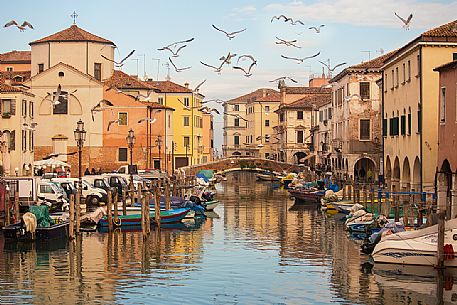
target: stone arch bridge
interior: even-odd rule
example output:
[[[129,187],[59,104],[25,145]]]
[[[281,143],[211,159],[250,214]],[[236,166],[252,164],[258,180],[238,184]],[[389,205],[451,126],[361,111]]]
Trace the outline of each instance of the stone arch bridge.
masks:
[[[220,172],[227,171],[260,171],[265,170],[279,173],[286,172],[300,172],[308,169],[302,165],[280,162],[272,160],[250,157],[227,157],[208,163],[189,166],[181,168],[186,171],[186,175],[193,175],[197,173],[201,170],[212,170]]]

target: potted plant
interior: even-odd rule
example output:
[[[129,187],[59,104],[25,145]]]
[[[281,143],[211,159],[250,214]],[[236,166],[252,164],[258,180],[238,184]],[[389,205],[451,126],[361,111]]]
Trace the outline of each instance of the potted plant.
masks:
[[[11,117],[11,113],[9,112],[3,112],[2,114],[2,118],[10,118]]]

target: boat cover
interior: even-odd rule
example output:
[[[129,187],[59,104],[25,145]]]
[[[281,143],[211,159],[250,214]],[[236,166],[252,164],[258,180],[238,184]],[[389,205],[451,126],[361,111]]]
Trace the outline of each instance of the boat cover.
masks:
[[[48,206],[44,205],[40,205],[42,206],[30,206],[29,211],[35,215],[37,220],[37,227],[41,228],[44,227],[49,227],[54,223],[50,216],[49,215],[49,211]]]
[[[197,174],[197,178],[201,176],[198,176],[198,174],[202,174],[204,176],[208,179],[209,179],[213,178],[214,174],[214,171],[212,170],[200,170]]]
[[[411,239],[421,237],[430,234],[439,232],[438,231],[438,225],[434,225],[423,229],[419,229],[414,231],[409,231],[401,232],[384,237],[383,240],[400,240]],[[445,222],[445,230],[449,230],[457,228],[457,218],[453,219],[452,219]]]

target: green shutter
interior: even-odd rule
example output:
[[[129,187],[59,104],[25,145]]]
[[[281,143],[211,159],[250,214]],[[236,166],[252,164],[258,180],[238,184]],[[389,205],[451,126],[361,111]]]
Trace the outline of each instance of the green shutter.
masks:
[[[387,119],[383,119],[383,129],[382,134],[385,138],[387,135],[387,126],[388,122]]]
[[[392,136],[394,135],[394,119],[392,118],[389,119],[390,130],[389,135]]]

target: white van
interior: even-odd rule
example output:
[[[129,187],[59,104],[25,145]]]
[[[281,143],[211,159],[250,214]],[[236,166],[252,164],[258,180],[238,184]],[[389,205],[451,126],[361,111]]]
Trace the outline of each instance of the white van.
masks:
[[[93,188],[91,184],[84,180],[82,180],[82,196],[85,200],[86,204],[97,205],[101,202],[107,202],[107,193],[105,190],[98,188],[94,187]],[[78,178],[54,178],[50,181],[54,182],[63,183],[73,183],[74,187],[78,188],[77,187],[78,183]]]

